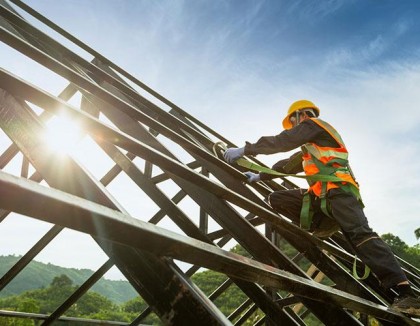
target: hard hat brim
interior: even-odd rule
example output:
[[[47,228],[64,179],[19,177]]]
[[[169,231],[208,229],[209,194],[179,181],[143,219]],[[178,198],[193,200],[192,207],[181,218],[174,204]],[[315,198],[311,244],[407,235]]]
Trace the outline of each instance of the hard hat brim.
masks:
[[[293,124],[290,121],[290,117],[293,113],[297,111],[297,110],[290,113],[284,118],[282,122],[283,128],[287,130],[293,128]],[[314,105],[310,107],[307,108],[310,109],[314,109],[316,113],[316,116],[319,116],[320,111],[318,107]],[[299,110],[303,110],[306,108],[301,108],[303,109],[299,109]]]
[[[284,129],[286,129],[287,130],[292,128],[293,126],[291,122],[290,121],[290,115],[286,116],[283,120],[282,124]]]

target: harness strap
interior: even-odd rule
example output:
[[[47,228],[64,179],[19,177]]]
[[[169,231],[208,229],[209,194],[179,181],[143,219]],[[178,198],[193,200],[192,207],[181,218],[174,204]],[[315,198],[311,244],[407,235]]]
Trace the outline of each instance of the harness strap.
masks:
[[[357,272],[357,257],[356,255],[354,260],[353,267],[353,276],[358,280],[364,280],[369,276],[370,272],[370,269],[366,264],[365,267],[363,276],[359,276]]]
[[[310,193],[306,192],[303,197],[301,210],[300,215],[300,226],[302,229],[309,230],[311,226],[314,213],[313,209],[312,209]],[[320,199],[320,208],[323,213],[329,218],[333,218],[331,215],[328,203],[326,197],[327,189],[326,191],[327,186],[326,183],[323,183],[322,188]]]
[[[251,170],[279,176],[282,177],[293,177],[305,179],[309,180],[313,182],[319,181],[342,182],[343,180],[335,175],[323,174],[307,175],[303,175],[291,174],[281,173],[272,169],[265,167],[247,160],[241,157],[234,162],[238,165]],[[220,146],[223,150],[227,149],[226,145],[222,142],[216,142],[213,146],[213,151],[216,157],[217,155],[217,146]]]
[[[310,195],[309,192],[306,192],[303,197],[302,204],[302,206],[300,214],[300,226],[302,229],[309,230],[311,226],[312,222],[313,215],[314,213],[312,208]]]
[[[323,213],[330,218],[332,218],[328,204],[326,197],[327,193],[327,183],[323,182],[322,185],[320,197],[319,197],[321,201],[320,204],[320,208]]]
[[[323,181],[338,182],[342,182],[343,180],[337,176],[317,174],[313,175],[305,175],[289,174],[281,173],[277,171],[270,169],[249,161],[243,158],[239,158],[235,163],[239,165],[248,169],[269,174],[285,177],[289,176],[292,177],[307,179],[313,181]]]
[[[256,171],[283,177],[293,177],[305,179],[312,183],[319,181],[322,181],[322,190],[320,198],[321,199],[320,208],[323,213],[330,218],[332,218],[326,198],[327,190],[327,182],[338,182],[343,183],[342,179],[329,173],[336,172],[337,169],[333,169],[330,167],[324,167],[320,174],[310,175],[302,175],[281,173],[272,169],[260,165],[247,160],[241,157],[235,163],[245,168]],[[314,212],[313,211],[309,191],[303,197],[302,207],[300,217],[300,227],[306,230],[309,230],[311,225]],[[219,145],[223,150],[227,149],[225,144],[221,142],[216,142],[213,146],[213,152],[217,157],[216,149]]]

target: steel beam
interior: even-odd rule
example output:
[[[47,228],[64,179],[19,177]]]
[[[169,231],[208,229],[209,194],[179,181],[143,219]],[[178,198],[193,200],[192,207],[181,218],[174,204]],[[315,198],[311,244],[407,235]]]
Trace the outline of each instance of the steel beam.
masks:
[[[93,104],[89,113],[97,116],[102,111],[120,130],[107,127],[98,120],[1,69],[0,86],[19,99],[14,99],[0,90],[0,125],[14,143],[0,158],[0,165],[6,165],[20,150],[24,156],[21,175],[27,177],[28,161],[37,171],[30,179],[45,180],[50,186],[66,191],[68,195],[52,189],[41,192],[44,188],[29,181],[0,174],[0,222],[8,213],[8,209],[58,224],[54,229],[69,227],[92,235],[98,243],[162,320],[167,323],[229,324],[228,320],[209,300],[223,291],[223,286],[207,299],[188,278],[201,266],[227,274],[265,315],[257,324],[303,325],[303,321],[288,308],[282,309],[288,299],[279,301],[264,292],[263,287],[294,293],[293,300],[299,300],[326,325],[361,325],[347,310],[375,316],[385,325],[398,324],[412,325],[412,321],[397,313],[385,309],[384,303],[378,296],[352,277],[336,260],[348,267],[353,257],[345,242],[340,249],[331,242],[321,241],[279,216],[261,199],[274,189],[296,187],[286,179],[281,186],[272,181],[254,186],[262,197],[258,196],[243,182],[247,180],[240,172],[220,160],[221,152],[212,153],[213,143],[203,130],[229,146],[233,144],[125,71],[20,1],[11,0],[15,4],[96,58],[88,62],[28,23],[4,1],[0,0],[0,40],[70,81],[67,95],[78,90]],[[60,168],[54,170],[52,163],[56,159],[37,138],[38,131],[44,129],[40,120],[34,116],[24,100],[28,100],[46,110],[45,114],[54,114],[61,110],[68,112],[81,123],[116,164],[102,179],[102,184],[89,176],[82,168],[68,158],[58,162]],[[169,216],[188,237],[181,236],[133,219],[108,193],[105,186],[120,173],[126,174],[162,208],[149,222],[157,223],[165,215]],[[313,281],[290,259],[253,227],[265,223],[283,237],[336,283],[336,289],[320,285]],[[223,236],[218,245],[222,246],[232,237],[253,255],[253,260],[228,253],[215,246],[211,241]],[[193,156],[195,161],[187,164],[181,162],[156,139],[158,135],[171,140]],[[200,228],[175,205],[185,196],[189,196],[200,208]],[[11,280],[47,242],[45,236],[25,257],[0,280],[0,285]],[[58,317],[75,300],[94,283],[93,278],[49,317],[33,315],[33,319],[62,320]],[[157,188],[157,183],[171,178],[181,189],[172,200]],[[127,79],[170,108],[168,113],[135,91],[122,77]],[[205,221],[208,214],[224,228],[208,236]],[[172,258],[196,264],[185,274],[172,262]],[[381,296],[385,296],[374,277],[364,281]],[[137,156],[146,160],[145,173],[141,172],[132,161]],[[418,286],[419,272],[407,265],[411,280]],[[248,212],[245,218],[229,205],[237,205]],[[154,164],[165,172],[151,179]],[[62,177],[60,171],[68,168],[71,178]],[[48,212],[35,199],[52,206]],[[215,176],[222,184],[210,180],[209,175]],[[196,314],[194,321],[190,319],[190,310]],[[133,323],[141,321],[142,313]],[[124,155],[116,146],[127,151]],[[24,202],[19,196],[31,199]],[[238,323],[245,321],[246,315]]]
[[[58,224],[67,227],[105,239],[114,243],[119,243],[127,248],[136,248],[149,252],[145,257],[158,256],[164,256],[171,257],[195,264],[250,282],[256,282],[261,285],[289,291],[299,296],[322,302],[326,305],[332,304],[352,310],[361,312],[396,324],[416,325],[416,322],[399,313],[372,302],[295,275],[258,262],[242,256],[227,252],[212,245],[188,238],[131,217],[115,210],[52,188],[47,188],[36,183],[0,172],[0,207],[45,221]]]
[[[142,260],[143,254],[133,249],[121,248],[119,244],[110,243],[99,237],[95,239],[104,250],[110,258],[114,258],[114,252],[119,251],[124,252],[115,261],[121,271],[125,272],[126,277],[134,287],[143,297],[160,317],[168,323],[179,322],[192,319],[189,312],[192,306],[196,312],[193,317],[199,322],[204,322],[210,324],[229,324],[228,320],[211,304],[205,302],[197,289],[192,289],[190,284],[183,278],[176,275],[167,261],[163,262],[158,257],[150,257]],[[59,158],[41,143],[39,137],[42,132],[42,127],[38,121],[34,120],[34,116],[30,114],[12,97],[1,91],[0,96],[0,125],[3,129],[31,162],[34,167],[41,173],[46,181],[52,186],[80,196],[85,197],[114,209],[124,210],[107,192],[101,184],[90,178],[81,167],[74,163],[71,159]],[[156,283],[149,283],[146,279],[148,275],[152,278],[157,275],[153,270],[159,270],[165,278]],[[170,292],[166,288],[168,284],[164,281],[174,284]],[[136,260],[136,271],[132,272],[133,266],[127,267]],[[150,294],[161,291],[161,295],[156,297]],[[183,295],[178,295],[181,288]],[[95,225],[100,229],[102,225]]]

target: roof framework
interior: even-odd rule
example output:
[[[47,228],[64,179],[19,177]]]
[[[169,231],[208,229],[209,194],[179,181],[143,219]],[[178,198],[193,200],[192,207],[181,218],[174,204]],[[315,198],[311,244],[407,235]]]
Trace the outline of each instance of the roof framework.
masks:
[[[123,322],[91,320],[67,317],[65,312],[74,304],[112,268],[117,267],[148,305],[129,325],[139,325],[152,312],[166,325],[236,325],[249,324],[252,313],[259,310],[260,319],[252,321],[256,325],[306,325],[305,318],[311,313],[324,325],[367,325],[369,315],[384,325],[416,325],[416,321],[387,309],[393,297],[381,288],[374,274],[362,281],[355,279],[351,271],[354,255],[341,235],[337,234],[326,240],[321,240],[302,230],[271,209],[263,199],[273,190],[297,187],[288,180],[247,185],[239,167],[231,167],[223,161],[218,143],[234,146],[231,142],[43,16],[18,0],[0,0],[0,38],[4,44],[37,63],[48,74],[54,75],[63,86],[62,91],[55,95],[2,67],[0,73],[0,138],[0,226],[15,214],[32,218],[48,226],[31,247],[0,279],[0,292],[13,281],[53,240],[69,229],[85,234],[107,257],[102,265],[64,302],[49,315],[34,314],[24,311],[0,311],[0,318],[17,317],[41,321],[43,325],[50,325],[59,320],[71,323],[127,325]],[[64,113],[79,123],[95,148],[108,162],[107,168],[88,168],[70,155],[59,154],[48,146],[42,137],[49,122]],[[140,213],[131,214],[111,186],[122,178],[129,180],[132,187],[136,189],[137,203],[148,203],[151,209],[139,208]],[[226,275],[226,280],[207,297],[193,281],[192,276],[203,268]],[[214,301],[233,286],[237,286],[248,298],[229,315],[224,315]],[[30,23],[27,17],[70,42],[77,51],[66,47]],[[405,262],[401,262],[416,291],[420,289],[420,271]],[[240,244],[251,258],[231,253],[226,249],[233,244]],[[284,252],[285,242],[298,253],[292,258]],[[18,160],[21,168],[13,173],[8,170]],[[312,262],[309,271],[302,268],[302,260]],[[327,286],[320,283],[324,277],[334,286]],[[89,166],[95,167],[96,155]]]

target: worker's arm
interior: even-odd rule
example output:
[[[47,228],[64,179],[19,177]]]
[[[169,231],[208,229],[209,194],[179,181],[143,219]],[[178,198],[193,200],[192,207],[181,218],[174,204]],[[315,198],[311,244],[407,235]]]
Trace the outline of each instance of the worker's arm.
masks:
[[[317,144],[320,146],[335,146],[336,143],[332,137],[322,128],[317,124],[311,120],[305,120],[297,126],[289,130],[285,130],[276,136],[266,136],[262,137],[255,143],[246,142],[245,147],[227,149],[224,154],[224,158],[228,163],[232,163],[244,155],[249,155],[254,156],[260,154],[272,154],[282,152],[286,152],[297,148],[303,145],[303,144],[312,142]]]
[[[278,172],[288,174],[296,174],[302,172],[303,172],[302,159],[302,152],[300,151],[295,153],[290,157],[286,159],[283,159],[279,161],[275,164],[273,165],[272,169]],[[261,172],[259,175],[260,176],[260,180],[264,181],[265,180],[270,180],[275,178],[279,176],[271,174]]]
[[[311,120],[305,120],[297,126],[291,129],[282,131],[281,133],[275,136],[266,136],[262,137],[255,143],[246,142],[244,150],[244,155],[271,154],[290,151],[297,148],[308,142],[316,142],[316,141],[324,131],[324,130]]]

